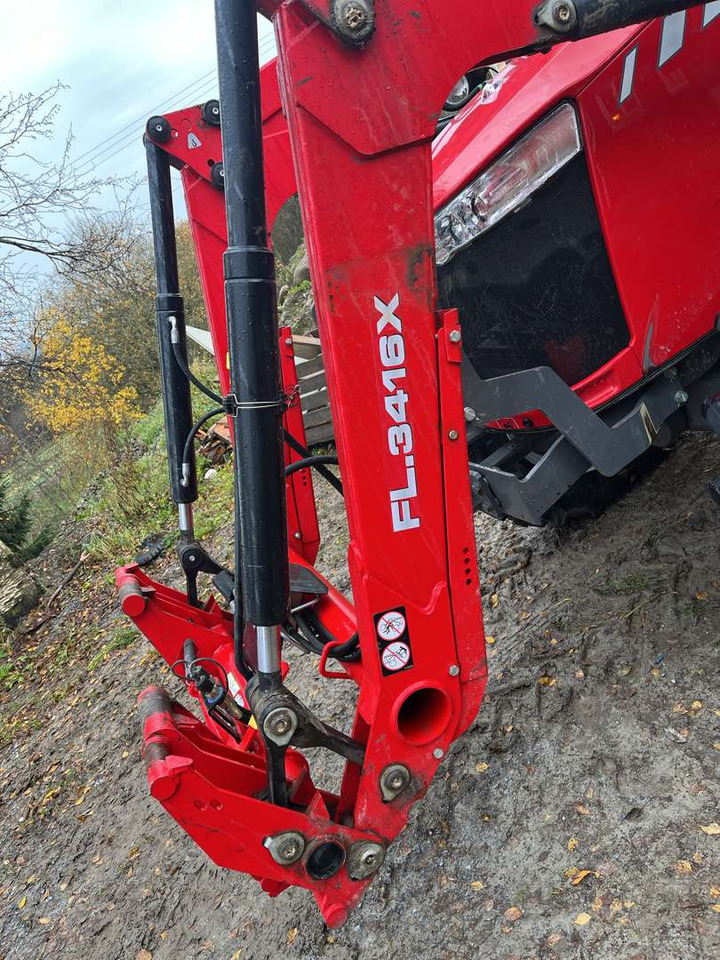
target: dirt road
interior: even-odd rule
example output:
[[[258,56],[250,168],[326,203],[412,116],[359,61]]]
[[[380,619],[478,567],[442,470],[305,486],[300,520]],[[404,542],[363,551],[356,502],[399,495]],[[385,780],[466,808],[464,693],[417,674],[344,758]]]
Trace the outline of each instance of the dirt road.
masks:
[[[280,956],[328,960],[435,958],[439,960],[709,960],[720,955],[720,902],[718,772],[720,737],[717,652],[720,620],[719,511],[706,494],[706,481],[720,470],[720,446],[711,439],[687,439],[657,472],[598,520],[564,531],[520,529],[481,518],[477,522],[491,668],[488,696],[472,729],[450,752],[427,799],[418,806],[362,904],[343,929],[327,932],[309,894],[292,890],[271,901],[247,878],[218,871],[147,795],[134,702],[139,689],[158,679],[159,662],[143,641],[109,658],[92,673],[74,665],[41,725],[0,752],[0,959],[5,960],[196,960],[274,960]],[[335,493],[323,491],[324,565],[347,585]],[[295,684],[334,721],[342,717],[344,688],[318,694],[309,657],[294,663]],[[51,629],[62,632],[84,611],[68,608]]]

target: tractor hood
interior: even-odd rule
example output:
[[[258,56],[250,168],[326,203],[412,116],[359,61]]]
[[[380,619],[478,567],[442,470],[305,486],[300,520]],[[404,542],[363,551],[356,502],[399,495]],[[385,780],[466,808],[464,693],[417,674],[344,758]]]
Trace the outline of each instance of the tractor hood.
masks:
[[[575,97],[597,72],[614,58],[645,25],[639,25],[577,42],[558,45],[545,54],[517,58],[507,63],[494,80],[457,115],[433,142],[434,197],[435,209],[441,208],[480,171],[531,125],[562,99]]]

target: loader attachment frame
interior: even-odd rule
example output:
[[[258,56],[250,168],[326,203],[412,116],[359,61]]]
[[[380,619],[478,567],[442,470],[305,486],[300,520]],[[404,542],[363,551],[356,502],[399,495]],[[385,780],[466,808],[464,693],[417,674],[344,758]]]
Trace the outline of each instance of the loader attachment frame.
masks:
[[[461,334],[455,311],[436,311],[430,147],[440,109],[459,77],[473,66],[692,6],[672,0],[558,0],[554,3],[411,0],[261,0],[256,8],[273,19],[278,40],[280,91],[295,166],[348,518],[352,606],[315,572],[284,518],[300,469],[283,476],[303,438],[293,407],[292,374],[275,314],[273,265],[267,238],[255,8],[248,0],[216,0],[220,73],[224,193],[228,226],[225,280],[230,373],[222,403],[235,427],[236,557],[232,614],[210,599],[200,607],[130,567],[117,572],[123,606],[202,706],[203,723],[156,687],[143,694],[144,743],[151,792],[218,864],[255,875],[270,894],[296,884],[312,890],[329,925],[341,923],[383,861],[387,845],[405,825],[410,807],[423,795],[452,742],[473,722],[487,678],[461,388]],[[288,692],[278,636],[292,637],[306,604],[312,604],[312,634],[321,646],[320,673],[334,682],[354,681],[358,689],[355,718],[349,735],[332,729]],[[338,793],[316,788],[300,747],[323,746],[346,760]],[[189,129],[176,120],[154,146],[168,150]],[[202,173],[183,170],[184,183],[213,184],[211,165]]]

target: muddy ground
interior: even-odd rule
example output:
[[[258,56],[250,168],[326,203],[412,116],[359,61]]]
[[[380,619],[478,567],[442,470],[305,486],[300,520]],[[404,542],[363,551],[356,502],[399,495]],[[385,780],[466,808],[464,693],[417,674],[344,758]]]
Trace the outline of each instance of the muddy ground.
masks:
[[[310,895],[297,889],[268,900],[251,879],[216,869],[147,794],[134,702],[138,691],[157,678],[161,665],[144,640],[110,656],[93,671],[72,664],[61,685],[51,669],[37,679],[53,690],[52,704],[0,753],[0,959],[147,960],[270,960],[281,956],[349,960],[357,958],[527,960],[710,960],[720,953],[718,768],[720,737],[717,653],[720,618],[719,511],[706,494],[706,481],[720,470],[720,448],[714,440],[693,438],[684,441],[657,471],[599,519],[564,531],[521,529],[482,518],[477,523],[490,655],[489,691],[475,726],[453,748],[359,908],[342,930],[327,931]],[[98,582],[80,599],[68,588],[63,613],[32,635],[34,644],[52,649],[80,618],[108,631],[116,614],[103,612],[112,587]],[[346,581],[336,495],[323,490],[324,566]],[[331,721],[343,716],[344,684],[312,697]],[[294,664],[297,688],[317,690],[309,657]]]

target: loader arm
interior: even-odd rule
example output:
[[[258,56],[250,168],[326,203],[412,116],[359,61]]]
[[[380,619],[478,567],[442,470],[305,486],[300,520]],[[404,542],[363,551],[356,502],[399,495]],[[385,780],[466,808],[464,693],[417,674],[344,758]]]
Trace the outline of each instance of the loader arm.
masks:
[[[455,311],[436,311],[430,145],[441,106],[460,75],[474,65],[600,32],[693,5],[671,0],[558,0],[554,3],[411,0],[262,0],[256,7],[274,20],[279,52],[280,89],[301,205],[348,519],[352,606],[314,571],[285,523],[294,472],[281,474],[291,464],[302,428],[293,412],[292,374],[278,332],[267,230],[277,197],[295,189],[290,175],[268,193],[263,171],[255,7],[245,0],[216,0],[227,239],[222,235],[219,186],[207,178],[217,155],[192,159],[170,146],[195,118],[178,114],[151,129],[148,150],[157,190],[153,227],[169,256],[158,257],[158,323],[165,366],[170,470],[187,552],[196,553],[189,514],[195,491],[177,477],[194,477],[192,462],[177,463],[189,400],[178,373],[183,367],[182,307],[168,234],[172,215],[163,163],[181,162],[195,237],[205,230],[214,237],[204,282],[219,299],[218,253],[223,245],[230,374],[222,404],[234,423],[237,527],[232,613],[211,598],[201,605],[127,567],[117,573],[123,607],[168,661],[203,709],[202,722],[156,687],[142,695],[145,753],[152,793],[218,864],[253,874],[270,894],[296,884],[312,890],[329,925],[341,923],[356,903],[454,740],[473,722],[487,679],[460,381],[461,335]],[[356,717],[348,735],[327,727],[286,689],[278,636],[309,642],[307,628],[320,644],[319,672],[330,681],[357,685]],[[301,747],[324,746],[344,758],[345,772],[338,793],[316,788]],[[218,358],[226,356],[220,333],[214,330]],[[223,313],[216,298],[211,316]]]

